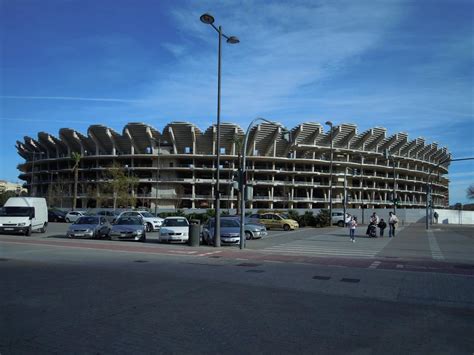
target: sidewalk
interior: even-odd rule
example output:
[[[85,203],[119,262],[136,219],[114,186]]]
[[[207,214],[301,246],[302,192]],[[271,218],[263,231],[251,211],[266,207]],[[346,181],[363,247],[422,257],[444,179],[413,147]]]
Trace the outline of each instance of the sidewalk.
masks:
[[[406,225],[403,230],[399,231],[386,247],[381,252],[379,256],[391,258],[403,257],[406,258],[427,259],[439,261],[467,263],[474,265],[474,228],[469,226],[463,227],[444,225],[443,226],[433,225],[430,230],[426,230],[424,223],[415,223],[414,224]]]

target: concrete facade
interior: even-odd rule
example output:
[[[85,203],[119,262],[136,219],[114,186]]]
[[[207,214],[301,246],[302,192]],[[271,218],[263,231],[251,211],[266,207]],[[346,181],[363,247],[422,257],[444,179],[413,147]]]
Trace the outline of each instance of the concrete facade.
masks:
[[[450,156],[446,148],[439,148],[436,143],[426,144],[423,138],[409,139],[405,132],[388,135],[385,128],[376,127],[360,133],[354,124],[335,125],[331,132],[324,132],[321,124],[308,121],[291,129],[292,143],[283,140],[281,127],[266,123],[255,126],[250,132],[247,150],[247,183],[253,185],[253,198],[247,206],[254,209],[308,209],[329,208],[329,196],[331,141],[333,142],[333,208],[342,208],[345,185],[348,197],[347,208],[391,208],[395,173],[395,189],[400,208],[423,208],[426,203],[426,186],[431,185],[433,204],[437,209],[448,205],[449,197],[447,173],[449,164],[442,162]],[[156,202],[159,208],[176,208],[205,209],[214,207],[216,168],[216,125],[201,131],[195,124],[184,122],[171,122],[161,132],[144,123],[128,123],[121,134],[103,125],[91,125],[86,136],[70,128],[60,129],[58,138],[46,132],[39,132],[37,138],[25,137],[23,142],[17,141],[17,151],[26,161],[17,167],[26,187],[37,196],[48,196],[54,188],[59,188],[63,193],[65,207],[71,204],[74,179],[72,152],[80,153],[82,157],[79,168],[78,207],[92,207],[87,191],[92,186],[99,196],[101,184],[108,182],[104,172],[114,163],[139,179],[138,187],[132,192],[137,198],[137,205],[153,208]],[[221,208],[237,208],[237,193],[232,183],[239,166],[244,131],[238,125],[225,123],[221,127]],[[103,207],[111,206],[112,196],[101,196]],[[384,152],[389,152],[391,159],[386,159]]]

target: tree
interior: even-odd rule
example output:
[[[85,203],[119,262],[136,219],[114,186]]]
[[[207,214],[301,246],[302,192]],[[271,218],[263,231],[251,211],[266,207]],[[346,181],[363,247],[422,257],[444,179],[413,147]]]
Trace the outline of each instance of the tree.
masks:
[[[50,200],[49,203],[50,207],[63,207],[63,197],[68,186],[58,176],[57,180],[48,187]]]
[[[80,154],[76,152],[72,152],[71,156],[74,162],[73,168],[72,169],[74,173],[74,180],[73,199],[72,210],[76,210],[77,198],[78,176],[78,174],[80,161],[82,157],[81,154]]]
[[[136,202],[136,197],[133,192],[138,184],[139,181],[137,177],[133,176],[128,176],[123,168],[115,164],[106,170],[107,182],[103,184],[101,191],[112,194],[113,202],[113,206],[114,210],[117,206],[134,206]]]
[[[4,191],[0,193],[0,206],[3,206],[7,200],[11,197],[15,197],[16,196],[16,192],[14,191],[8,190],[10,191]]]
[[[470,199],[474,199],[474,184],[471,184],[467,189],[467,197]]]

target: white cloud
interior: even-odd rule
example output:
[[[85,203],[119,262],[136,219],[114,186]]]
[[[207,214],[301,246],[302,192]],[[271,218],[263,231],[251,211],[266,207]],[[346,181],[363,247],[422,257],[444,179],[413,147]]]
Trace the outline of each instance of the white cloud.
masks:
[[[215,115],[217,35],[212,28],[201,23],[198,17],[209,8],[213,8],[212,13],[216,19],[216,25],[222,24],[225,34],[238,36],[242,43],[235,45],[223,44],[222,87],[222,115],[234,119],[250,118],[267,113],[273,113],[300,105],[302,100],[310,101],[316,98],[314,92],[308,91],[305,87],[322,81],[343,70],[350,62],[370,49],[383,40],[384,32],[396,24],[400,17],[400,7],[392,2],[375,3],[371,1],[363,2],[342,1],[334,2],[322,1],[315,5],[313,1],[269,4],[264,2],[246,1],[238,2],[192,2],[189,8],[174,11],[172,15],[184,39],[175,44],[163,44],[166,48],[177,56],[177,61],[168,67],[160,69],[159,79],[147,86],[144,106],[167,112],[176,116]],[[194,53],[191,57],[182,53]],[[193,42],[188,37],[195,37]]]

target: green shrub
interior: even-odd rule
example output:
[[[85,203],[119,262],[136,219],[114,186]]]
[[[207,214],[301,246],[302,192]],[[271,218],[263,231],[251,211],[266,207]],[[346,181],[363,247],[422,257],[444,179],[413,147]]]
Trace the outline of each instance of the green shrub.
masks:
[[[321,209],[319,214],[315,217],[316,221],[315,222],[317,226],[322,227],[329,226],[331,225],[331,221],[329,213],[329,210],[325,209]]]

